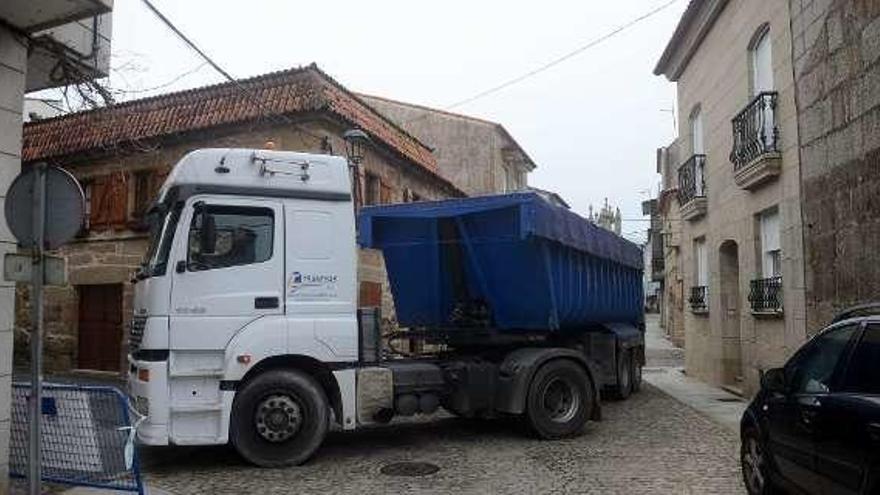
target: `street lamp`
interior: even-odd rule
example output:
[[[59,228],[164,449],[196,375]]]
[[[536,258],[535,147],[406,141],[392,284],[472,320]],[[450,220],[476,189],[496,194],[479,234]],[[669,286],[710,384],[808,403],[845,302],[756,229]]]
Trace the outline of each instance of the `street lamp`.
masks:
[[[365,132],[358,128],[354,128],[346,131],[343,135],[343,138],[346,144],[346,149],[349,161],[357,166],[362,162],[364,155],[364,147],[372,142],[369,137]]]
[[[368,134],[358,128],[354,128],[346,131],[343,136],[346,146],[346,151],[351,172],[352,179],[353,202],[356,210],[360,203],[360,198],[359,167],[364,157],[365,146],[370,145],[372,142]]]

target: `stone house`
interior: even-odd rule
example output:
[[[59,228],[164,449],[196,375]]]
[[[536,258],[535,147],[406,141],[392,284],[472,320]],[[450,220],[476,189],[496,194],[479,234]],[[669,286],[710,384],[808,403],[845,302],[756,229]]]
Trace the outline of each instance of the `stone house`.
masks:
[[[667,305],[686,297],[682,310],[687,373],[746,395],[757,390],[760,371],[780,365],[806,339],[803,239],[801,215],[801,183],[789,3],[758,0],[691,0],[654,71],[677,84],[680,137],[666,151],[662,208],[670,225],[665,248],[681,283],[666,280]]]
[[[828,323],[836,311],[855,304],[880,301],[880,145],[880,1],[828,0],[809,2],[790,0],[794,69],[801,156],[801,200],[804,222],[806,313],[808,332],[814,332]]]
[[[461,190],[439,174],[437,162],[430,149],[313,65],[242,80],[126,102],[111,107],[28,123],[24,129],[23,164],[45,161],[68,169],[82,182],[87,200],[86,226],[77,240],[59,250],[67,262],[69,285],[49,288],[46,297],[47,327],[46,362],[50,371],[77,369],[119,371],[124,359],[124,331],[130,318],[133,289],[130,280],[145,253],[147,240],[144,214],[168,171],[184,155],[194,149],[210,147],[265,148],[345,155],[344,131],[359,127],[371,137],[373,145],[366,150],[359,177],[360,196],[366,204],[465,196]],[[386,315],[393,315],[381,254],[362,249],[359,262],[359,297],[361,305],[382,305]],[[28,295],[24,287],[18,287],[16,350],[26,348]]]
[[[527,175],[536,168],[536,164],[519,144],[501,124],[469,116],[375,96],[360,95],[362,99],[433,149],[439,172],[469,195],[478,195],[508,192],[527,188]]]

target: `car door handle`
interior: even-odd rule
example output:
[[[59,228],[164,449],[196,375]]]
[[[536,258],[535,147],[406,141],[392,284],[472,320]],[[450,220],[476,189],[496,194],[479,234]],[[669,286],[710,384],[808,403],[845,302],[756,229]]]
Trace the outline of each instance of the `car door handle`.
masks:
[[[257,297],[254,301],[254,305],[255,309],[273,309],[279,307],[279,297]]]

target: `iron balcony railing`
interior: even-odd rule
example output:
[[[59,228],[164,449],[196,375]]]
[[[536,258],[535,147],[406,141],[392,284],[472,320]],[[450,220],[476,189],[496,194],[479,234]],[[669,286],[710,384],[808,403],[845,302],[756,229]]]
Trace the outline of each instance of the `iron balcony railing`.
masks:
[[[705,171],[706,156],[701,154],[695,154],[678,168],[678,197],[680,205],[684,205],[694,199],[706,196]]]
[[[782,308],[783,294],[782,277],[773,277],[769,278],[753,280],[750,283],[750,292],[748,298],[753,312],[781,312]]]
[[[699,311],[708,311],[708,286],[693,286],[691,289],[691,293],[688,302],[690,303],[692,311],[698,312]]]
[[[734,169],[739,169],[761,155],[768,153],[779,152],[779,132],[776,120],[776,113],[778,96],[777,92],[762,92],[757,95],[747,106],[732,119],[733,143],[733,148],[730,155],[730,160],[734,165]]]

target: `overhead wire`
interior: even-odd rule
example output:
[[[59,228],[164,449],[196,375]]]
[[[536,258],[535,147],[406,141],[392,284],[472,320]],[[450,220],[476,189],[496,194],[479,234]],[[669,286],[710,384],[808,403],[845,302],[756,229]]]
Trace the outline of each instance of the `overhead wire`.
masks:
[[[266,112],[266,117],[271,118],[279,118],[285,123],[302,133],[311,137],[319,141],[323,142],[323,137],[309,131],[300,126],[287,116],[283,114],[273,114],[271,110],[260,100],[256,97],[235,78],[209,56],[187,36],[166,16],[149,0],[141,0],[146,7],[181,40],[194,51],[208,64],[216,71],[224,77],[237,90],[256,107]]]
[[[665,10],[681,0],[670,0],[665,3],[621,25],[605,34],[582,45],[567,53],[523,74],[512,78],[497,85],[443,107],[447,111],[467,104],[507,88],[543,72],[572,58],[590,49]],[[425,118],[427,114],[403,122],[407,123]]]

